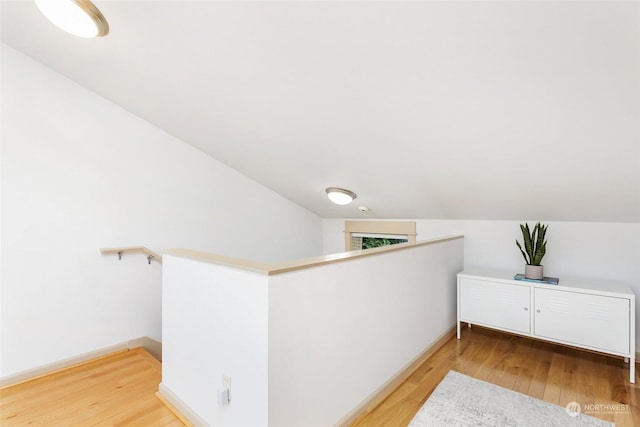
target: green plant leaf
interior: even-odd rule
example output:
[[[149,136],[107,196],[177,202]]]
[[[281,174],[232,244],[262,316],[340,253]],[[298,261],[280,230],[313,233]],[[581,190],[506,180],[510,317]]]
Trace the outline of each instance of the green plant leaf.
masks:
[[[535,257],[538,257],[538,253],[543,244],[545,240],[546,228],[546,226],[543,226],[538,222],[535,227],[537,231],[536,248],[535,252],[534,250]]]
[[[516,238],[516,243],[526,263],[529,264],[529,262],[525,253],[522,249],[521,245]]]
[[[540,265],[541,262],[546,252],[546,244],[547,242],[545,238],[548,225],[543,225],[538,221],[533,228],[534,229],[529,228],[528,223],[520,224],[520,226],[523,237],[524,251],[520,243],[516,238],[516,243],[528,265]]]
[[[530,229],[527,223],[524,224],[526,225],[521,225],[521,228],[523,236],[523,240],[526,252],[528,256],[530,262],[533,258],[533,248]]]
[[[541,262],[546,252],[546,240],[538,249],[538,250],[534,259],[533,260],[532,265],[540,265]]]

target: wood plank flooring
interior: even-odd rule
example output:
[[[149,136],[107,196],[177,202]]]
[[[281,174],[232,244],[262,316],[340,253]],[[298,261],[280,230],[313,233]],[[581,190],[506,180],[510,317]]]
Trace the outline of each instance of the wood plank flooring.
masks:
[[[640,385],[628,383],[628,365],[620,359],[497,332],[475,326],[470,329],[463,327],[461,340],[451,339],[420,367],[384,401],[370,413],[359,418],[351,427],[389,426],[406,426],[450,369],[563,407],[573,400],[582,406],[582,412],[600,419],[615,422],[618,427],[640,425]],[[614,407],[605,405],[619,405]]]
[[[480,328],[471,329],[463,328],[462,340],[451,339],[421,366],[385,400],[370,413],[357,420],[353,427],[406,426],[449,370],[454,370],[564,407],[570,401],[579,402],[587,414],[624,426],[640,425],[640,386],[628,384],[628,366],[620,359],[559,346]],[[1,427],[30,425],[51,427],[64,426],[185,426],[155,395],[161,379],[161,364],[141,348],[117,353],[50,375],[0,390],[0,423]],[[628,409],[609,410],[605,405],[628,405]]]
[[[1,427],[30,425],[51,427],[64,426],[140,426],[185,427],[183,423],[155,396],[161,379],[161,363],[142,348],[120,352],[26,382],[5,388],[0,390],[0,423]]]

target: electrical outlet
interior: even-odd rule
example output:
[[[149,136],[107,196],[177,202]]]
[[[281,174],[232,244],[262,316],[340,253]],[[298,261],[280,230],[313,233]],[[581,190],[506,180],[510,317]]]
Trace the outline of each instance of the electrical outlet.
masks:
[[[221,406],[225,406],[229,405],[230,401],[229,393],[229,389],[225,388],[218,391],[218,404]]]
[[[231,400],[231,377],[228,375],[224,374],[223,376],[222,385],[225,390],[226,390],[227,394],[228,404]]]

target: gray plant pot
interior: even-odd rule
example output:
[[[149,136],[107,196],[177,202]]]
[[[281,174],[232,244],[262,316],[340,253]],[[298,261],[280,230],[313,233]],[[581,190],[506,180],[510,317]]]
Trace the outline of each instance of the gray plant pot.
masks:
[[[541,265],[537,266],[531,265],[525,265],[525,278],[538,280],[542,280],[543,278],[543,266]]]

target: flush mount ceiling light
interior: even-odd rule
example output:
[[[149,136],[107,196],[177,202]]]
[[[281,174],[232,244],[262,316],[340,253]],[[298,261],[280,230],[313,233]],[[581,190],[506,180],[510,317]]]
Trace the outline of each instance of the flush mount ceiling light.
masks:
[[[74,35],[87,38],[104,36],[108,34],[109,30],[108,24],[105,18],[96,6],[88,0],[34,0],[37,6],[40,10],[54,25],[67,32]]]
[[[345,205],[350,203],[358,196],[353,192],[345,189],[334,187],[328,187],[326,191],[328,198],[334,203],[340,205]]]

